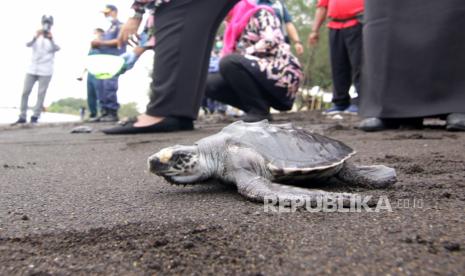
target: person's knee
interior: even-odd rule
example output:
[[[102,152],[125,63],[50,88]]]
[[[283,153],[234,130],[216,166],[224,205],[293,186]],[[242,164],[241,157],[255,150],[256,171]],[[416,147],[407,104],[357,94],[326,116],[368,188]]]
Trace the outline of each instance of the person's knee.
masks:
[[[25,89],[23,89],[22,97],[23,96],[29,96],[32,90],[31,88],[31,90]]]
[[[223,83],[223,81],[221,75],[218,73],[209,73],[207,79],[206,84],[206,88],[205,95],[208,97],[216,99],[217,95],[220,91],[221,90],[220,88]]]
[[[224,57],[220,60],[219,69],[219,70],[222,75],[226,75],[233,70],[233,71],[238,69],[238,66],[240,66],[239,57],[237,54],[231,54],[229,55]]]

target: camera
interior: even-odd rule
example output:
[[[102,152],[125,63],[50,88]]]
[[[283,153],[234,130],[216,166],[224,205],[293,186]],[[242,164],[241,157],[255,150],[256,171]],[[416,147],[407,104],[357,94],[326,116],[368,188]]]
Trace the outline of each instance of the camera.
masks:
[[[50,32],[53,25],[53,16],[49,15],[43,15],[42,18],[41,22],[42,24],[42,30],[44,34],[44,35],[48,35]]]

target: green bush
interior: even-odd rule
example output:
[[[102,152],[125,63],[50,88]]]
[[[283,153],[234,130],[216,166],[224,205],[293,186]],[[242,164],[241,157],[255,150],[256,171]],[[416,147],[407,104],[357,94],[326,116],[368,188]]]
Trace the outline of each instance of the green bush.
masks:
[[[139,113],[137,109],[137,105],[135,102],[131,102],[129,103],[123,104],[121,105],[118,113],[119,117],[123,118],[126,117],[133,117],[138,115]]]
[[[305,87],[311,87],[317,85],[327,90],[332,86],[330,62],[329,57],[329,43],[328,30],[326,26],[322,26],[320,30],[320,40],[317,47],[309,47],[307,43],[307,39],[310,32],[314,17],[316,6],[316,0],[286,0],[285,2],[293,18],[293,22],[299,33],[300,38],[304,46],[305,50],[304,54],[298,57],[303,67],[305,78],[303,85]]]
[[[87,108],[87,102],[85,99],[77,98],[66,98],[53,102],[47,109],[48,112],[60,113],[78,115],[80,114],[80,108],[83,107]],[[130,117],[137,116],[139,113],[137,109],[137,105],[134,101],[129,103],[123,104],[122,103],[118,112],[120,117]]]
[[[72,97],[68,98],[61,99],[52,103],[47,109],[48,112],[61,113],[79,115],[81,106],[82,107],[86,107],[87,103],[85,99],[75,98],[70,98]]]

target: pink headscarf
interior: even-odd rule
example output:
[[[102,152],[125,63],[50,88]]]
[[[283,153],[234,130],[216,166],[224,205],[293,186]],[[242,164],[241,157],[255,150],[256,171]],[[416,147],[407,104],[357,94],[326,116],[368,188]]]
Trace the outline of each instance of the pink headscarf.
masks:
[[[227,18],[230,18],[227,23],[224,35],[223,44],[222,56],[226,56],[234,51],[237,42],[248,23],[250,18],[258,11],[261,9],[264,9],[273,13],[274,15],[274,11],[271,7],[263,5],[258,5],[252,0],[242,0],[237,3],[229,13]]]

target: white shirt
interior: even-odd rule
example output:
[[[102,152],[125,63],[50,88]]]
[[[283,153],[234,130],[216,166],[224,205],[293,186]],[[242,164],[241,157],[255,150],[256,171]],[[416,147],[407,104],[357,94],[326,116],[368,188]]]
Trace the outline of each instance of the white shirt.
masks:
[[[27,72],[28,73],[33,75],[46,76],[51,76],[53,73],[54,58],[56,50],[57,52],[61,48],[51,40],[40,35],[38,38],[32,40],[31,42],[27,43],[27,47],[32,47],[32,56],[31,63]]]

